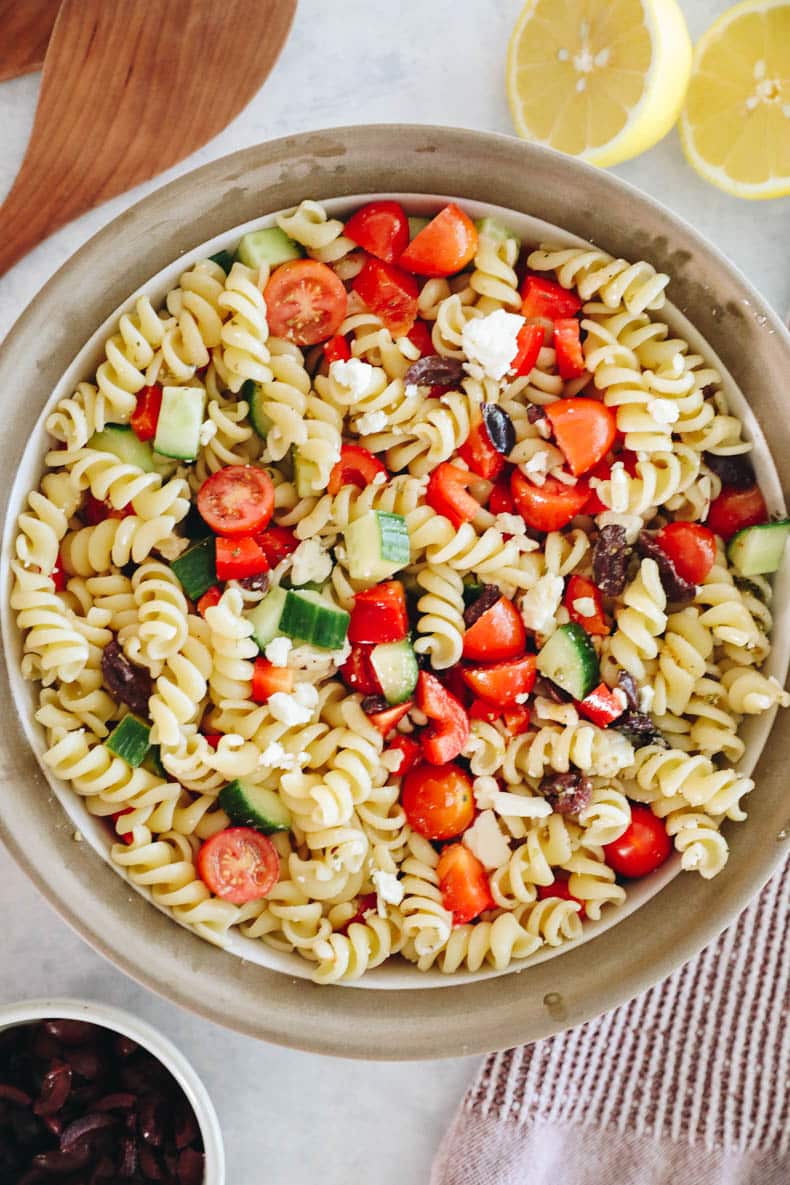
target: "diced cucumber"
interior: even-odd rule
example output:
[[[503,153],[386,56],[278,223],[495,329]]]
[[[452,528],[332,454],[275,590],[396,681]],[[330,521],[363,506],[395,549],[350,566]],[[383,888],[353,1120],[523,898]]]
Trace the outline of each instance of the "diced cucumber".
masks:
[[[239,242],[236,252],[236,259],[250,268],[257,268],[264,264],[274,267],[282,263],[303,257],[304,249],[277,226],[245,234]]]
[[[410,556],[409,537],[405,519],[401,515],[375,510],[367,513],[346,527],[344,531],[347,549],[350,575],[354,579],[376,582],[386,580],[408,564]]]
[[[154,468],[153,451],[150,442],[140,440],[129,425],[109,424],[103,431],[94,433],[87,443],[88,448],[110,453],[126,464],[132,464],[146,472],[152,472]]]
[[[241,386],[240,397],[249,404],[249,417],[255,431],[262,439],[266,438],[272,426],[272,421],[262,408],[264,396],[261,384],[249,379]]]
[[[164,767],[161,760],[161,751],[159,745],[151,745],[145,758],[142,763],[142,767],[154,775],[167,781],[170,780],[170,776]]]
[[[508,239],[514,240],[518,243],[520,249],[521,239],[508,226],[495,217],[486,217],[476,221],[475,225],[481,238],[486,237],[497,242],[502,242]]]
[[[267,788],[249,784],[240,778],[225,786],[220,792],[218,798],[219,804],[235,825],[252,827],[266,834],[281,831],[288,831],[291,826],[291,814],[276,792]]]
[[[217,584],[215,561],[215,544],[213,536],[208,536],[194,545],[172,562],[171,566],[189,599],[195,602],[210,588]]]
[[[465,606],[471,605],[479,598],[485,586],[474,581],[465,582],[463,588],[463,597]]]
[[[203,518],[200,514],[196,504],[192,502],[186,516],[179,525],[180,532],[187,538],[191,540],[202,540],[212,534],[211,530]]]
[[[581,626],[575,623],[570,623],[561,626],[552,634],[537,656],[537,670],[576,700],[583,700],[599,681],[599,667],[597,654],[588,635]]]
[[[218,264],[227,275],[230,271],[234,261],[234,256],[232,252],[226,250],[222,250],[209,257],[211,261]]]
[[[331,650],[340,649],[345,641],[350,617],[348,612],[331,604],[316,592],[286,590],[285,601],[279,623],[279,633],[309,643],[323,649]]]
[[[744,528],[737,532],[728,543],[727,551],[729,559],[736,571],[744,577],[774,573],[780,566],[787,538],[790,533],[790,518]]]
[[[319,469],[315,462],[306,459],[300,456],[298,447],[294,447],[292,451],[294,474],[294,481],[297,494],[299,498],[307,497],[316,492],[320,477]]]
[[[123,717],[119,723],[105,741],[105,745],[108,750],[126,762],[129,766],[136,767],[141,765],[150,749],[150,726],[138,717],[130,713]]]
[[[279,587],[275,587],[252,609],[246,615],[248,620],[252,623],[254,639],[262,652],[269,642],[281,632],[279,628],[282,612],[286,598],[286,589]]]
[[[288,589],[292,589],[296,588],[302,590],[308,591],[323,592],[326,586],[326,582],[306,581],[302,584],[296,584],[289,575],[285,575],[281,581],[281,587]]]
[[[206,392],[203,388],[185,387],[164,387],[154,443],[154,450],[163,455],[187,461],[196,460],[200,450],[200,430],[204,419]]]
[[[408,219],[410,242],[430,223],[431,219],[427,217],[409,216]]]
[[[390,705],[400,704],[410,698],[417,684],[419,669],[411,643],[407,638],[399,642],[377,644],[370,653],[371,662],[385,698]]]

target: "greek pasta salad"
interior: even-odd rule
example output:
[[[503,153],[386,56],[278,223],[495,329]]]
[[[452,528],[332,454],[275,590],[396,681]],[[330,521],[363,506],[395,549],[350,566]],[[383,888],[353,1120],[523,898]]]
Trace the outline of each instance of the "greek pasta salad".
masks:
[[[476,223],[454,202],[427,218],[413,218],[393,199],[363,204],[344,224],[310,199],[227,250],[186,269],[160,309],[141,295],[120,320],[96,372],[49,414],[46,471],[18,520],[11,599],[23,640],[22,675],[41,684],[36,718],[46,735],[45,763],[107,826],[111,861],[162,908],[206,939],[223,944],[231,930],[307,959],[319,984],[354,979],[398,953],[423,971],[495,968],[580,938],[586,925],[624,902],[629,882],[655,871],[676,849],[682,867],[713,878],[728,860],[722,823],[741,820],[753,781],[738,770],[741,719],[790,703],[779,683],[759,670],[770,651],[771,575],[779,567],[790,521],[770,521],[738,419],[728,408],[717,373],[660,319],[668,276],[591,248],[522,243],[505,222],[489,216]]]

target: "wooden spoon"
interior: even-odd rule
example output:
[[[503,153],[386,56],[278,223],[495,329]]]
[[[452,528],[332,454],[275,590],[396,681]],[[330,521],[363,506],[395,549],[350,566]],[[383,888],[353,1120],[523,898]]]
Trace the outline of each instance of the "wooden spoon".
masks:
[[[159,173],[190,154],[216,135],[242,110],[266,79],[288,34],[297,0],[125,0],[122,4],[100,0],[63,0],[46,53],[39,101],[30,142],[17,178],[0,211],[0,275],[54,229],[103,201]]]
[[[60,5],[60,0],[0,0],[0,81],[40,69],[44,60],[50,36]]]

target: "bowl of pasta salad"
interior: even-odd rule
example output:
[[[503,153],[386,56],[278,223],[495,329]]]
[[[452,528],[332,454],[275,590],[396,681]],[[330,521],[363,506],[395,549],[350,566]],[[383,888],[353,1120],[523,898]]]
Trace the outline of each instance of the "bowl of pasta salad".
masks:
[[[635,191],[572,160],[503,138],[437,129],[381,128],[297,137],[219,161],[151,196],[107,228],[59,273],[19,322],[0,355],[0,374],[15,376],[4,552],[3,632],[9,683],[8,786],[0,812],[11,849],[81,932],[134,975],[213,1018],[269,1038],[336,1052],[418,1057],[511,1044],[580,1020],[650,983],[702,944],[757,890],[781,855],[781,729],[770,731],[777,708],[787,707],[788,632],[774,627],[788,601],[781,420],[773,407],[787,336],[739,276],[689,229]],[[86,293],[75,315],[52,322],[68,291]],[[464,152],[481,166],[467,177]]]

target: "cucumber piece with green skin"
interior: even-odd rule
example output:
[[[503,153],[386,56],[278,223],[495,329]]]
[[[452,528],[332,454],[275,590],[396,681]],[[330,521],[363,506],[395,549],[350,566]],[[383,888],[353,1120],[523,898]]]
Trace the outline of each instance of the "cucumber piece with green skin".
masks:
[[[172,562],[171,566],[187,597],[195,603],[210,588],[217,584],[215,561],[215,542],[213,536],[208,536],[195,544]]]
[[[195,541],[204,539],[212,534],[211,530],[203,518],[200,514],[196,504],[192,503],[186,516],[179,524],[179,530],[187,539]]]
[[[409,564],[410,550],[408,530],[403,516],[387,512],[372,510],[347,526],[344,531],[348,556],[350,574],[352,578],[376,583],[388,579],[401,569]]]
[[[417,685],[419,669],[412,645],[408,639],[399,642],[377,644],[370,653],[370,660],[387,703],[393,706],[402,703],[411,697]]]
[[[266,263],[271,269],[280,264],[303,257],[305,252],[303,248],[277,226],[245,234],[240,241],[236,251],[236,259],[250,268],[257,268]]]
[[[513,231],[497,218],[491,217],[486,217],[477,220],[475,224],[480,237],[486,237],[500,243],[508,239],[514,240],[518,243],[520,251],[521,239]]]
[[[309,643],[321,649],[336,650],[343,646],[346,638],[350,615],[347,611],[335,607],[316,592],[301,590],[285,590],[285,601],[279,623],[279,632],[291,638]]]
[[[320,477],[318,466],[313,462],[300,456],[298,447],[294,447],[292,451],[294,474],[294,480],[297,496],[301,498],[311,496],[316,490]]]
[[[186,461],[194,461],[200,452],[200,431],[204,418],[206,394],[204,388],[184,387],[164,387],[154,442],[154,449],[156,453]]]
[[[291,830],[291,814],[276,792],[267,788],[246,783],[243,779],[237,779],[225,786],[218,795],[219,805],[227,814],[233,824],[240,826],[248,826],[267,834]]]
[[[166,781],[170,781],[170,776],[161,761],[161,750],[159,745],[151,745],[147,754],[142,763],[142,767],[156,776],[161,778]]]
[[[769,574],[778,570],[781,563],[787,538],[790,533],[790,518],[743,528],[732,537],[727,546],[728,558],[737,572],[744,577]]]
[[[479,583],[470,581],[471,582],[464,582],[463,591],[463,597],[465,606],[473,604],[481,595],[485,586]]]
[[[262,385],[248,378],[241,387],[240,398],[248,403],[250,421],[257,435],[265,440],[272,426],[272,422],[268,415],[264,412],[262,407],[264,396]]]
[[[226,250],[222,250],[209,257],[211,261],[219,265],[227,275],[230,271],[234,261],[234,256],[232,252]]]
[[[275,587],[253,608],[245,615],[253,627],[253,637],[262,653],[267,644],[282,632],[279,627],[287,592],[283,587]]]
[[[408,220],[410,241],[414,239],[418,234],[428,226],[432,219],[427,217],[413,216],[409,216]]]
[[[87,443],[88,448],[112,454],[124,463],[134,465],[145,472],[154,472],[153,450],[150,442],[140,440],[129,425],[111,424],[105,427],[103,431],[94,433]]]
[[[577,623],[569,623],[559,627],[550,637],[537,656],[537,670],[557,686],[579,701],[584,699],[599,681],[599,666],[597,654],[587,633]]]
[[[108,750],[123,760],[131,767],[137,767],[142,764],[150,749],[150,726],[134,714],[129,713],[124,717],[106,739],[105,745]]]

